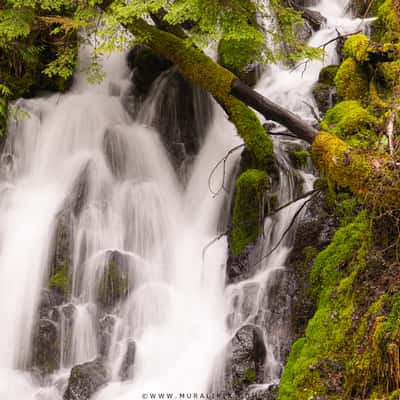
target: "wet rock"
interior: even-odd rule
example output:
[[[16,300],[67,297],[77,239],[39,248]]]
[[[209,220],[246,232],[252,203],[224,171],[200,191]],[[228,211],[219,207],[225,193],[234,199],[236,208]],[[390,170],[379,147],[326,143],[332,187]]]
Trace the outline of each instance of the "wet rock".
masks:
[[[253,87],[255,86],[260,78],[264,70],[264,67],[260,64],[256,62],[254,63],[249,65],[245,67],[245,68],[242,72],[240,77],[242,81],[248,85],[248,86]]]
[[[188,163],[198,154],[208,128],[212,120],[213,112],[213,107],[208,93],[199,88],[195,87],[179,73],[174,69],[168,71],[162,76],[163,84],[159,82],[159,91],[155,94],[154,113],[154,119],[150,122],[160,133],[160,137],[170,156],[177,171],[184,175]]]
[[[133,367],[135,359],[136,351],[136,344],[134,340],[130,340],[127,347],[123,360],[119,374],[122,381],[127,380],[129,380],[133,378]]]
[[[111,343],[111,340],[115,325],[115,316],[108,314],[100,319],[99,324],[99,332],[100,353],[103,357],[108,355]]]
[[[310,25],[315,31],[318,31],[321,27],[321,26],[325,24],[327,20],[322,14],[317,11],[311,10],[307,8],[305,8],[301,11],[303,12],[303,17]]]
[[[104,361],[100,358],[78,365],[72,368],[68,383],[67,388],[63,396],[63,400],[89,400],[94,393],[95,393],[103,386],[107,383],[109,373],[104,364]]]
[[[315,85],[313,89],[313,95],[318,107],[320,112],[324,114],[331,108],[333,107],[336,101],[336,90],[334,80],[339,66],[331,65],[323,68],[320,72],[318,81]]]
[[[143,95],[148,93],[152,84],[162,72],[171,67],[171,63],[158,55],[145,45],[140,44],[132,48],[127,57],[128,65],[132,72],[132,77],[131,79],[135,87],[135,91]]]
[[[106,261],[98,287],[98,302],[104,307],[113,307],[127,296],[130,290],[129,269],[126,256],[117,251],[110,251],[107,255]]]
[[[132,117],[136,118],[145,100],[151,95],[154,109],[152,119],[144,122],[157,129],[176,169],[182,177],[186,176],[188,167],[199,150],[213,116],[213,107],[209,94],[201,89],[194,86],[179,73],[176,68],[171,68],[171,64],[152,52],[147,47],[140,45],[132,49],[128,57],[128,63],[132,70],[132,87],[123,95],[123,104]]]
[[[336,91],[333,86],[321,83],[316,83],[314,87],[312,92],[316,103],[320,112],[324,114],[331,108],[332,108],[336,100]]]
[[[225,379],[226,385],[225,390],[232,391],[237,395],[244,392],[249,385],[263,382],[264,374],[264,364],[267,352],[264,344],[263,333],[259,327],[250,325],[244,325],[234,336],[229,345],[227,352],[228,353],[225,370]]]
[[[91,165],[89,161],[82,169],[79,174],[72,188],[71,193],[66,203],[66,208],[72,210],[72,212],[75,217],[79,216],[83,209],[86,203],[89,192],[89,177]]]
[[[58,307],[64,300],[64,295],[57,290],[55,290],[52,288],[42,288],[40,307],[39,305],[39,318],[47,318],[51,320],[57,322],[59,319],[59,314]]]
[[[46,375],[51,373],[59,367],[60,359],[60,347],[59,332],[56,323],[48,319],[40,319],[37,325],[33,340],[32,349],[32,363],[33,369],[37,371],[40,376]]]
[[[293,335],[293,340],[303,335],[308,321],[312,317],[315,306],[313,299],[310,293],[309,279],[314,259],[318,252],[325,248],[330,242],[337,227],[337,223],[332,212],[328,206],[324,194],[320,194],[311,201],[303,218],[299,223],[295,237],[294,247],[289,256],[286,264],[288,273],[288,281],[294,283],[288,287],[288,293],[292,299],[291,304],[291,322],[292,324],[291,331]]]
[[[114,129],[107,129],[104,135],[103,144],[103,149],[107,163],[111,171],[116,178],[121,178],[125,175],[126,171],[126,166],[127,156],[126,152],[127,146],[125,138],[118,131]]]

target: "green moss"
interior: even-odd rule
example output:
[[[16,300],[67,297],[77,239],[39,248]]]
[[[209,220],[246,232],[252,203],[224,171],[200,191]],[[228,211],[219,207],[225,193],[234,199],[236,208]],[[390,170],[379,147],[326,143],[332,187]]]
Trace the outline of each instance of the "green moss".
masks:
[[[338,97],[343,100],[365,100],[368,94],[369,84],[367,75],[361,66],[357,62],[355,58],[349,56],[340,66],[334,80],[337,90]]]
[[[301,149],[300,150],[296,150],[292,151],[289,152],[289,156],[292,162],[294,167],[298,169],[303,168],[305,167],[310,159],[311,155],[307,150]]]
[[[255,370],[251,368],[248,368],[244,371],[243,376],[243,380],[246,384],[251,385],[255,383],[257,379],[257,374]]]
[[[269,186],[268,176],[265,171],[250,169],[240,175],[236,182],[236,190],[234,203],[233,216],[232,220],[233,224],[231,246],[231,250],[234,255],[239,255],[247,245],[256,240],[260,233],[261,228],[263,224],[262,218],[263,214],[263,200],[264,194]]]
[[[7,126],[8,116],[8,100],[4,97],[0,97],[0,136],[2,136],[5,134]]]
[[[380,63],[378,67],[381,74],[384,80],[385,85],[390,92],[389,97],[391,98],[393,95],[393,91],[398,92],[400,85],[400,60],[395,60],[397,61]]]
[[[273,145],[271,140],[255,113],[251,110],[244,103],[232,97],[228,100],[229,108],[229,113],[231,121],[235,124],[239,134],[243,139],[250,154],[252,160],[250,166],[251,168],[270,171],[273,167],[274,163]]]
[[[318,78],[319,83],[321,83],[332,86],[334,85],[334,79],[339,68],[339,66],[337,65],[330,65],[321,69],[320,73],[319,74],[319,80]]]
[[[369,38],[362,34],[358,34],[352,36],[346,40],[343,49],[343,54],[345,58],[350,57],[354,58],[358,62],[367,62],[369,59],[368,51],[369,43]]]
[[[50,278],[49,282],[49,286],[55,288],[59,290],[66,296],[69,290],[69,269],[67,265],[64,265],[61,269],[54,273]]]
[[[377,41],[383,42],[387,42],[399,39],[399,24],[398,19],[395,12],[395,7],[398,6],[394,0],[386,0],[379,6],[376,21],[374,21],[372,25],[373,31],[373,39]]]
[[[365,213],[360,213],[353,222],[337,231],[331,244],[316,257],[311,277],[313,293],[317,300],[317,310],[307,327],[305,337],[296,341],[291,350],[290,355],[281,380],[278,399],[283,400],[306,400],[326,395],[329,388],[327,381],[336,374],[343,373],[343,359],[352,350],[348,348],[348,335],[352,326],[355,307],[353,296],[353,288],[355,277],[364,266],[363,259],[369,247],[369,219]]]
[[[331,109],[327,113],[321,123],[321,129],[332,132],[340,138],[348,140],[350,144],[359,145],[365,141],[367,144],[376,139],[374,128],[378,123],[377,119],[364,108],[363,108],[359,102],[352,100],[351,100],[338,103]]]

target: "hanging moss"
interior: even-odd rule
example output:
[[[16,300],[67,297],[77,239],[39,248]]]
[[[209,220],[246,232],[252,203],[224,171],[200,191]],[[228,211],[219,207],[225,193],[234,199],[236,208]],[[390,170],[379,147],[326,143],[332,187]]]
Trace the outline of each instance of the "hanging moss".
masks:
[[[362,34],[358,34],[350,37],[346,41],[343,48],[343,54],[345,58],[350,57],[354,58],[358,62],[367,62],[369,59],[368,49],[369,45],[369,38]]]
[[[339,68],[339,66],[337,65],[330,65],[321,69],[320,73],[319,74],[318,82],[332,86],[334,85],[334,79]]]
[[[242,173],[237,180],[232,222],[233,224],[231,246],[231,250],[234,255],[239,255],[247,245],[255,241],[259,235],[263,222],[262,218],[263,214],[263,197],[265,192],[269,186],[269,182],[268,177],[265,171],[250,169]]]
[[[358,101],[351,100],[347,101],[344,101],[337,104],[327,112],[321,124],[321,128],[331,132],[343,139],[349,140],[352,145],[362,145],[364,141],[367,144],[373,142],[376,138],[375,131],[378,124],[378,120],[364,108],[361,105]]]
[[[49,283],[49,287],[55,288],[57,289],[66,297],[69,291],[69,270],[68,265],[64,265],[63,267],[53,274],[50,278]]]
[[[298,169],[306,167],[311,155],[307,150],[301,149],[300,150],[296,150],[292,151],[289,152],[289,156],[292,162],[294,167]]]
[[[340,66],[334,80],[337,90],[338,97],[343,100],[366,100],[368,93],[368,79],[367,75],[361,66],[357,62],[355,58],[349,56]]]

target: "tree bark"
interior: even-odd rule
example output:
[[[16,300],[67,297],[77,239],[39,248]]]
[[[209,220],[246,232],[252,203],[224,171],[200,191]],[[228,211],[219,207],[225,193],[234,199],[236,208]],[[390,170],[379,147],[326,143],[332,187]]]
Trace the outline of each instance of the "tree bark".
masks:
[[[238,79],[235,79],[232,83],[231,94],[262,114],[269,120],[272,120],[284,126],[298,137],[311,144],[319,132],[318,130],[298,117],[293,113],[274,103],[251,88]]]

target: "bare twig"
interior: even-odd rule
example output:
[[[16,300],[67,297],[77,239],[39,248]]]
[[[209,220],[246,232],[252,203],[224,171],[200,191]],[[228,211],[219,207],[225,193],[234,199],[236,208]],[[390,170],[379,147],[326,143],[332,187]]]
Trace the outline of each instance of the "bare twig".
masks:
[[[245,144],[241,144],[234,147],[228,151],[224,157],[220,160],[218,162],[213,168],[210,173],[208,180],[208,187],[210,192],[215,196],[217,196],[222,190],[226,190],[225,186],[226,164],[227,161],[230,155],[239,149],[245,146]],[[223,164],[222,171],[223,175],[221,184],[218,190],[214,191],[211,186],[211,180],[214,174],[218,168],[221,164]]]
[[[316,121],[321,122],[322,120],[320,116],[320,114],[319,116],[313,106],[309,103],[305,101],[302,101],[304,104],[308,106],[312,114],[316,120]]]
[[[273,248],[261,257],[256,263],[252,265],[252,267],[256,266],[278,249],[278,248],[295,223],[297,218],[305,207],[316,195],[316,193],[314,193],[310,198],[306,200],[296,212],[287,228],[285,230],[280,238]]]
[[[314,189],[307,192],[293,200],[290,201],[279,207],[267,216],[271,217],[279,212],[284,209],[301,200],[310,196],[313,196],[305,202],[306,203],[312,199],[316,194],[320,192],[320,189]],[[227,230],[221,233],[205,245],[202,251],[202,259],[204,263],[204,261],[206,252],[208,248],[228,234],[232,228],[240,226],[249,222],[243,221],[239,224],[231,225]],[[303,204],[300,209],[300,210],[305,206]],[[295,214],[294,219],[298,216]],[[278,242],[278,246],[282,239]],[[263,230],[263,236],[264,234],[264,228]],[[284,232],[283,236],[286,234]]]

